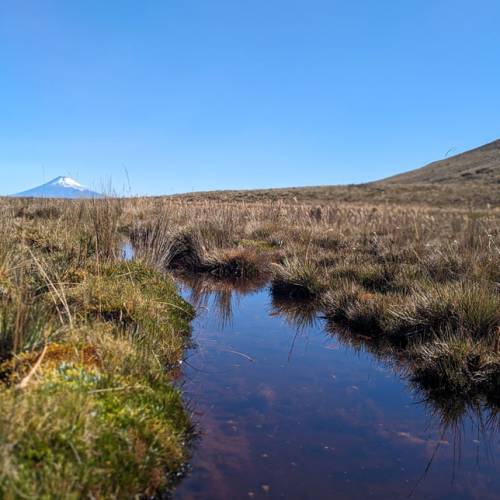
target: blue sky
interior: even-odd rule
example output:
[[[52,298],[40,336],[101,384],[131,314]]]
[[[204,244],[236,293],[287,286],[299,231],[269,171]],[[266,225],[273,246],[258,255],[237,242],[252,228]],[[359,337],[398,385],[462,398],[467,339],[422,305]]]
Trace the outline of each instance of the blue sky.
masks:
[[[353,183],[371,180],[416,167],[443,157],[451,147],[455,153],[500,138],[500,2],[496,0],[170,0],[166,1],[108,0],[1,0],[0,11],[0,194],[24,190],[58,175],[70,174],[93,188],[111,183],[119,192],[129,185],[133,194],[156,194],[197,190]]]

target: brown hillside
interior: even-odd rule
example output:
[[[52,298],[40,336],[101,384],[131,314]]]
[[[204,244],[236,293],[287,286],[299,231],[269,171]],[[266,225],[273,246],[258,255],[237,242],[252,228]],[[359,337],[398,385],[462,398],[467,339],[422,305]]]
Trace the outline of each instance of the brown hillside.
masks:
[[[393,184],[400,184],[402,185],[420,183],[442,183],[476,181],[500,184],[500,139],[490,143],[466,152],[441,160],[433,162],[421,168],[397,175],[378,181],[378,183]]]
[[[188,200],[209,200],[255,202],[279,201],[320,204],[329,204],[339,202],[381,204],[425,205],[433,207],[475,208],[500,207],[500,139],[491,143],[446,159],[434,162],[424,167],[378,181],[359,185],[319,186],[292,188],[221,191],[190,193],[173,196]]]

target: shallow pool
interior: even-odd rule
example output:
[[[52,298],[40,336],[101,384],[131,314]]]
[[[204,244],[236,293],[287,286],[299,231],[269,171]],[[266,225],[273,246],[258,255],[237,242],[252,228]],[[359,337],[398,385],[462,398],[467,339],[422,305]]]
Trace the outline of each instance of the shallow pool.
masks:
[[[487,420],[486,412],[466,413],[452,423],[432,401],[423,402],[423,394],[409,383],[397,361],[367,350],[362,343],[355,346],[345,342],[345,337],[327,331],[326,324],[304,305],[298,307],[273,303],[267,288],[245,288],[189,286],[180,284],[182,295],[199,308],[192,332],[196,347],[187,353],[181,383],[201,435],[194,445],[190,472],[175,492],[175,499],[195,499],[284,498],[288,499],[445,498],[498,498],[500,489],[499,442],[495,424]]]

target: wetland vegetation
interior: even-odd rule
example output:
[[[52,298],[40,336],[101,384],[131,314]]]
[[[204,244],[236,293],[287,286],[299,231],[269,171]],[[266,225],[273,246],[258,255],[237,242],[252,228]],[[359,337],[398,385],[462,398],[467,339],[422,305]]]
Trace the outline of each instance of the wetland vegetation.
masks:
[[[119,200],[91,201],[82,203],[26,202],[10,200],[2,203],[0,223],[0,375],[1,379],[0,444],[0,489],[2,498],[120,498],[154,493],[175,483],[187,460],[187,445],[192,429],[178,390],[172,385],[170,371],[179,361],[189,340],[189,324],[194,314],[192,307],[180,298],[171,279],[144,263],[122,261],[120,252],[122,204]]]
[[[170,488],[181,475],[189,456],[189,442],[193,428],[179,391],[172,382],[190,340],[190,322],[196,313],[191,305],[179,297],[172,276],[191,282],[193,293],[200,298],[213,281],[222,317],[230,318],[231,294],[236,285],[248,293],[269,282],[274,310],[294,324],[304,324],[323,316],[329,329],[346,344],[362,348],[391,363],[447,422],[455,422],[472,408],[487,407],[496,416],[500,381],[500,250],[500,211],[496,208],[469,209],[299,201],[260,202],[166,198],[139,198],[74,201],[2,199],[0,226],[0,367],[2,402],[0,433],[0,488],[5,496],[121,497],[125,493],[150,494]],[[122,260],[121,245],[130,240],[135,250],[134,260]]]
[[[291,299],[309,300],[334,325],[385,343],[414,366],[414,375],[421,383],[440,391],[474,395],[491,400],[497,397],[500,372],[500,289],[499,209],[468,210],[413,207],[333,204],[321,205],[270,203],[183,202],[176,201],[150,201],[150,208],[142,206],[143,213],[151,213],[132,229],[132,238],[140,253],[162,267],[215,276],[251,277],[269,276],[273,296],[282,300]]]

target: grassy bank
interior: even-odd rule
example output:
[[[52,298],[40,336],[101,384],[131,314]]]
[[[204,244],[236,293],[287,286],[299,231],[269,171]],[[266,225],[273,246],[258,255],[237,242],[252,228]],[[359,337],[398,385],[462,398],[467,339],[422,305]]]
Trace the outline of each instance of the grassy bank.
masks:
[[[187,444],[191,429],[179,392],[172,384],[171,368],[177,365],[189,340],[189,323],[194,314],[191,306],[178,297],[173,282],[145,262],[122,262],[120,251],[123,211],[122,202],[108,200],[82,203],[11,201],[2,203],[0,222],[0,394],[2,402],[0,413],[0,491],[3,498],[31,498],[130,497],[141,494],[149,495],[172,486],[187,460]]]

